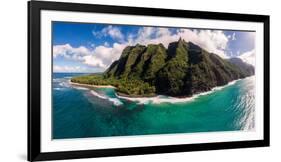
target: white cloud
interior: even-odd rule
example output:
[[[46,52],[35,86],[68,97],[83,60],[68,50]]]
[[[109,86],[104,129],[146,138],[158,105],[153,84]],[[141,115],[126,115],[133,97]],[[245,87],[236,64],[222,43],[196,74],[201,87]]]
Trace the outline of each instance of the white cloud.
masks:
[[[87,55],[89,56],[85,56],[84,59],[83,63],[91,66],[103,68],[106,68],[106,66],[103,62],[102,60],[97,57],[92,55]]]
[[[240,52],[240,51],[239,49],[236,53],[237,56],[241,55]]]
[[[53,48],[53,55],[54,59],[60,56],[66,59],[71,60],[77,61],[87,65],[99,68],[106,69],[111,63],[119,58],[122,52],[126,45],[124,44],[114,43],[112,47],[110,47],[103,45],[95,47],[93,50],[89,49],[83,46],[81,46],[77,48],[75,48],[68,44],[62,45],[55,45]]]
[[[228,57],[225,51],[227,46],[228,40],[227,36],[220,30],[196,30],[184,29],[180,29],[180,30],[178,33],[181,37],[187,41],[190,41],[198,45],[209,52],[217,54],[222,57],[225,58],[227,58]]]
[[[184,29],[180,29],[175,33],[173,33],[166,28],[144,27],[139,30],[137,37],[136,35],[134,40],[134,36],[130,36],[128,40],[128,44],[133,45],[137,43],[146,45],[152,43],[156,44],[161,43],[167,48],[169,43],[175,41],[177,41],[180,37],[184,39],[184,40],[188,42],[190,41],[198,45],[204,49],[210,52],[215,53],[219,55],[224,58],[228,57],[226,53],[227,44],[229,40],[228,36],[227,36],[222,32],[224,31],[216,30],[198,30]]]
[[[54,65],[53,70],[55,72],[84,72],[85,70],[86,69],[79,67],[81,66],[62,66]]]
[[[131,45],[134,45],[138,43],[141,44],[145,45],[150,44],[157,44],[161,43],[166,47],[168,47],[168,44],[171,42],[176,41],[180,38],[178,37],[180,36],[174,35],[167,29],[169,28],[163,28],[147,27],[143,27],[138,31],[138,35],[132,41],[132,39],[127,42]]]
[[[98,38],[102,38],[100,37],[104,36],[102,32],[93,30],[92,33],[93,36]]]
[[[73,60],[82,60],[84,59],[82,58],[90,53],[90,50],[83,46],[81,46],[77,48],[73,48],[70,44],[66,44],[62,45],[57,45],[53,46],[53,57],[55,58],[61,56],[68,59]]]
[[[111,25],[110,25],[107,27],[102,29],[102,33],[105,35],[109,35],[110,36],[114,39],[121,41],[125,40],[124,39],[124,36],[118,27],[114,27]]]
[[[244,53],[237,57],[241,59],[245,62],[254,66],[255,66],[255,49],[252,49],[254,50],[248,51]]]
[[[96,46],[94,43],[90,43],[91,48],[95,48]]]
[[[232,41],[236,40],[236,33],[233,33],[232,36]]]
[[[104,42],[104,46],[109,47],[109,43],[108,42]]]
[[[54,58],[61,56],[67,59],[78,61],[83,64],[98,68],[106,69],[111,63],[119,58],[124,48],[129,45],[134,45],[138,43],[144,45],[151,44],[155,44],[162,43],[167,49],[169,42],[177,41],[180,37],[184,39],[188,42],[190,41],[198,45],[204,49],[208,51],[219,55],[224,58],[228,57],[226,53],[227,44],[229,40],[234,38],[225,35],[223,31],[217,30],[202,30],[180,29],[173,33],[167,28],[144,27],[140,28],[137,33],[128,33],[126,41],[124,36],[118,28],[110,25],[102,30],[101,33],[110,35],[111,37],[120,41],[122,43],[115,43],[110,46],[106,41],[103,45],[95,46],[92,48],[87,48],[82,46],[75,48],[68,44],[62,45],[57,45],[53,47],[53,52]]]
[[[101,30],[102,31],[97,31],[93,30],[92,32],[93,36],[98,37],[96,38],[106,37],[104,36],[109,36],[114,39],[118,41],[119,41],[123,42],[125,37],[122,33],[120,29],[117,27],[115,27],[111,25],[110,25],[106,27]]]
[[[103,68],[107,68],[111,63],[119,58],[122,52],[126,45],[124,44],[114,43],[112,47],[103,46],[99,46],[94,49],[91,55],[86,56],[85,55],[83,64],[84,63],[91,66]]]

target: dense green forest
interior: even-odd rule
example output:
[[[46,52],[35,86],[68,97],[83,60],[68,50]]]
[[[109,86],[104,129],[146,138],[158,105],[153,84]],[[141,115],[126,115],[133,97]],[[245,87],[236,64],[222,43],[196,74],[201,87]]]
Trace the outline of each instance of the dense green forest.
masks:
[[[76,83],[94,85],[110,85],[116,87],[117,92],[122,95],[128,95],[136,97],[142,96],[151,97],[149,96],[154,96],[156,91],[154,86],[151,86],[150,84],[143,81],[142,80],[132,79],[129,80],[124,78],[123,79],[107,78],[106,78],[102,75],[87,75],[85,76],[81,76],[72,78],[71,81]]]
[[[177,41],[170,43],[167,50],[162,44],[150,44],[145,46],[138,44],[134,46],[127,46],[123,51],[119,59],[111,64],[111,66],[101,75],[92,75],[76,77],[71,79],[72,82],[96,85],[110,85],[115,86],[118,93],[131,96],[152,96],[156,94],[161,94],[173,96],[190,96],[194,94],[210,90],[214,87],[224,85],[233,80],[249,76],[254,75],[254,67],[244,62],[238,58],[232,59],[224,59],[215,54],[210,53],[198,46],[190,42],[185,42],[182,38]]]

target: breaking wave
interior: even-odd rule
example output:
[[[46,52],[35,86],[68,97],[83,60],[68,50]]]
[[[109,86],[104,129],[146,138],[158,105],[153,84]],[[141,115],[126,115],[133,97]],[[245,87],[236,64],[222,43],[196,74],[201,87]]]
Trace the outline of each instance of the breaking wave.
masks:
[[[64,88],[57,87],[52,89],[59,91],[61,90],[64,90]]]
[[[111,102],[116,106],[119,106],[124,104],[117,98],[112,98],[98,93],[93,90],[89,91],[91,92],[91,94],[99,98],[110,101]]]
[[[89,89],[85,87],[73,86],[72,87],[79,90],[89,90]]]

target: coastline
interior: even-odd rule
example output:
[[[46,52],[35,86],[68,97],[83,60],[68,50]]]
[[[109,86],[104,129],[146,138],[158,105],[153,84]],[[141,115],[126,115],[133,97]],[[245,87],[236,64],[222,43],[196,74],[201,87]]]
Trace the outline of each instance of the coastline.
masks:
[[[95,85],[85,84],[72,82],[70,79],[69,82],[71,85],[84,87],[93,88],[110,88],[117,89],[117,88],[111,85]],[[118,92],[116,92],[116,95],[119,96],[134,98],[144,98],[151,97],[155,97],[158,95],[154,94],[143,96],[136,95],[134,96],[125,94]]]
[[[175,97],[162,95],[148,96],[147,97],[145,96],[133,97],[128,95],[124,95],[117,92],[116,91],[116,96],[121,99],[127,100],[128,101],[137,102],[140,104],[154,103],[155,104],[166,103],[178,103],[191,101],[199,97],[200,96],[206,95],[222,89],[231,85],[235,84],[237,81],[242,80],[242,79],[238,79],[232,81],[227,84],[222,86],[218,86],[213,88],[209,91],[203,92],[187,97]],[[71,84],[77,86],[89,87],[98,88],[112,88],[116,89],[116,87],[109,85],[91,85],[87,84],[75,83],[70,81]],[[255,77],[253,76],[255,75],[244,78],[243,79],[248,79],[246,78]]]
[[[71,80],[69,81],[70,83],[71,84],[75,86],[80,86],[94,88],[112,88],[116,89],[116,87],[109,85],[95,85],[85,84],[72,82]]]
[[[192,101],[200,96],[207,95],[219,90],[234,84],[238,81],[243,79],[236,79],[238,80],[234,80],[225,85],[221,86],[218,86],[213,88],[209,91],[199,93],[189,97],[174,97],[162,95],[158,95],[154,97],[131,97],[121,96],[117,94],[115,95],[119,98],[124,99],[130,101],[137,102],[140,104],[144,104],[151,103],[155,104],[166,103],[182,103],[190,101]],[[254,75],[249,77],[243,78],[244,79],[248,79],[246,78],[254,77]]]
[[[150,94],[141,96],[139,95],[128,95],[123,93],[117,92],[116,91],[116,96],[119,96],[131,98],[149,98],[159,96],[156,94]]]

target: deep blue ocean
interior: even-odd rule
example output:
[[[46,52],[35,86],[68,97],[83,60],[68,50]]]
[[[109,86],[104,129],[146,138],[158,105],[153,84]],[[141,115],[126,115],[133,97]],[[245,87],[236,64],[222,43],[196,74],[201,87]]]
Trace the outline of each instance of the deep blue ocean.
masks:
[[[78,138],[116,136],[141,135],[156,134],[181,133],[209,132],[218,131],[234,131],[238,130],[243,131],[253,130],[255,127],[254,123],[255,119],[255,94],[254,76],[243,79],[238,81],[233,84],[218,89],[210,93],[196,97],[192,100],[183,102],[177,102],[173,99],[166,98],[165,102],[158,103],[151,101],[142,102],[136,101],[130,101],[126,99],[119,98],[116,94],[114,88],[87,88],[74,86],[70,84],[70,78],[74,76],[87,74],[57,73],[53,73],[53,83],[52,100],[53,104],[52,111],[52,129],[53,139]],[[160,97],[165,99],[165,96]]]

